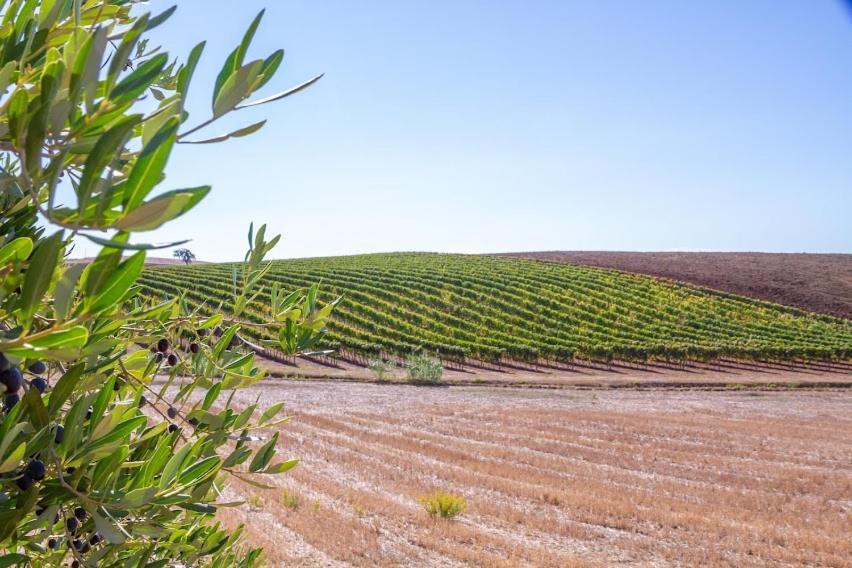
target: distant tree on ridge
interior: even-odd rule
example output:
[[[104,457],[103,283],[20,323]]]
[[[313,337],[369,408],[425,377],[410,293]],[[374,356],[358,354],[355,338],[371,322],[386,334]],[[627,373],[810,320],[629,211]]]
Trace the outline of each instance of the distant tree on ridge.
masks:
[[[196,259],[194,253],[188,249],[184,248],[174,250],[173,257],[182,260],[185,264],[189,264]]]

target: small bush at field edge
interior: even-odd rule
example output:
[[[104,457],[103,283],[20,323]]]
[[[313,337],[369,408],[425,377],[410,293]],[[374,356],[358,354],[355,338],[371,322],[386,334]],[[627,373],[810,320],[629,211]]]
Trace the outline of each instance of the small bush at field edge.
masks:
[[[419,383],[430,383],[434,384],[440,382],[443,374],[443,367],[439,359],[422,354],[411,354],[406,361],[406,367],[409,381]]]
[[[450,519],[454,518],[463,512],[466,508],[466,502],[464,497],[446,492],[442,491],[436,491],[426,497],[422,497],[420,501],[423,505],[426,511],[432,516],[446,519]]]
[[[391,379],[393,375],[393,372],[396,367],[393,361],[386,361],[380,358],[369,359],[368,367],[378,381],[386,381]]]

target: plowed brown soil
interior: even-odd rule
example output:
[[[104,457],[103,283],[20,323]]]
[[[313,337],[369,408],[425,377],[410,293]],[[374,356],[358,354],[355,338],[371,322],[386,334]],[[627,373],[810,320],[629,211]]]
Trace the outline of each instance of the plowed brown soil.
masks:
[[[535,252],[509,253],[513,256],[595,266],[645,274],[681,281],[822,313],[848,318],[852,318],[852,254],[725,253],[711,252],[609,252],[587,251],[547,251]]]
[[[260,490],[245,484],[234,486],[232,497],[248,498],[248,507],[222,512],[225,522],[247,521],[249,539],[265,547],[270,566],[404,565],[445,566],[607,566],[617,564],[656,566],[850,566],[852,549],[852,393],[848,390],[809,392],[648,392],[616,390],[589,391],[476,387],[422,387],[326,381],[291,381],[271,379],[239,395],[241,403],[286,401],[293,419],[283,427],[279,450],[286,456],[301,456],[303,463],[289,474],[272,480],[275,490]],[[431,519],[417,500],[437,488],[464,496],[468,509],[454,521]]]

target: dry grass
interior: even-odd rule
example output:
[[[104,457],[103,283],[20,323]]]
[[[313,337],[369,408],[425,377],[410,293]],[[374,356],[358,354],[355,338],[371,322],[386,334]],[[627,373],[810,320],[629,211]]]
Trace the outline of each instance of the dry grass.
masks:
[[[222,514],[227,522],[248,522],[250,539],[266,547],[269,565],[405,565],[562,566],[634,563],[649,565],[850,565],[852,546],[848,531],[852,523],[852,392],[592,392],[473,388],[423,388],[388,385],[276,382],[262,386],[262,401],[286,400],[295,416],[282,432],[281,452],[302,457],[302,465],[278,480],[275,490],[259,491],[245,484],[233,488],[244,497],[258,493],[262,509],[245,507]],[[463,497],[468,507],[453,521],[430,517],[418,499],[440,489]],[[253,401],[258,391],[243,395]]]

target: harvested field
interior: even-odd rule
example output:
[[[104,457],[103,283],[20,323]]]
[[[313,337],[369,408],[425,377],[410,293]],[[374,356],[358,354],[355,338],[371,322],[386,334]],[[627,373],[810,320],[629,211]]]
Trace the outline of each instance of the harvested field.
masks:
[[[420,387],[324,381],[288,381],[271,379],[238,395],[243,403],[286,401],[294,419],[283,427],[280,449],[287,456],[302,456],[302,466],[273,481],[277,488],[263,491],[242,483],[233,488],[250,505],[220,513],[227,523],[250,520],[249,539],[265,547],[270,566],[307,565],[567,566],[624,564],[761,566],[768,565],[850,566],[852,513],[852,395],[849,391],[723,392],[687,391],[657,393],[623,390],[590,391],[472,387]],[[417,500],[437,488],[465,496],[468,509],[454,521],[431,519]]]
[[[813,311],[852,319],[852,254],[819,254],[691,252],[609,252],[587,251],[547,251],[543,252],[511,253],[510,256],[556,261],[608,268],[651,275],[713,288],[736,294],[793,306]]]

